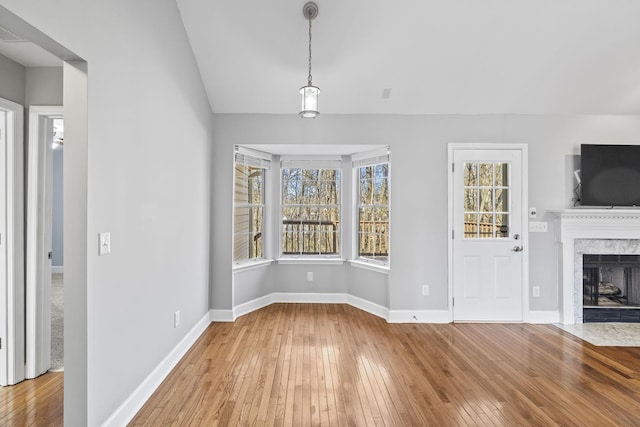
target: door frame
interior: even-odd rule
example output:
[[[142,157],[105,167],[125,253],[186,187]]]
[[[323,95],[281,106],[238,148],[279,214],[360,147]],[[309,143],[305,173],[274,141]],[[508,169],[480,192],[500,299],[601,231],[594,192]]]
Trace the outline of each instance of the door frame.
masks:
[[[454,152],[458,150],[517,150],[521,152],[522,168],[521,217],[522,229],[520,235],[523,248],[521,277],[522,289],[522,323],[529,323],[529,258],[528,254],[529,248],[528,216],[527,212],[528,200],[528,145],[521,143],[448,143],[448,150],[448,228],[448,309],[449,322],[454,322],[453,299],[454,243],[453,233],[454,227],[454,183],[454,171],[453,167],[454,157]]]
[[[24,246],[24,163],[23,159],[24,117],[24,108],[19,104],[0,98],[0,109],[5,112],[7,125],[5,158],[6,174],[6,227],[2,242],[3,252],[6,248],[6,287],[0,283],[1,296],[0,302],[5,313],[4,322],[0,322],[0,335],[3,339],[0,373],[0,385],[12,385],[23,380],[25,371],[24,360]]]
[[[26,378],[34,378],[48,371],[50,367],[51,319],[51,270],[49,256],[52,229],[51,206],[52,190],[52,149],[50,143],[53,138],[46,135],[45,131],[48,127],[48,122],[56,118],[63,118],[63,106],[29,106],[29,126],[27,174],[26,253]]]

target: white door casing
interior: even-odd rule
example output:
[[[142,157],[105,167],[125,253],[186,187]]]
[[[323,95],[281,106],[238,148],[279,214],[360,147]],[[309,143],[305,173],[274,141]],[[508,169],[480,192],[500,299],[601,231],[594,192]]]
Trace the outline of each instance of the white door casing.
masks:
[[[34,378],[44,373],[50,368],[51,328],[51,260],[48,255],[52,250],[52,197],[53,163],[52,159],[53,123],[54,118],[62,118],[64,109],[60,106],[29,106],[29,141],[27,205],[27,218],[26,231],[27,239],[26,288],[26,378]]]
[[[528,239],[526,213],[527,194],[526,167],[526,146],[509,144],[449,144],[449,158],[452,166],[449,184],[449,228],[450,234],[449,259],[450,319],[454,321],[520,322],[527,319],[528,293],[527,245]]]
[[[24,247],[23,168],[23,106],[0,98],[1,123],[0,128],[0,229],[1,236],[0,247],[0,335],[2,346],[0,350],[0,385],[12,385],[24,379]]]

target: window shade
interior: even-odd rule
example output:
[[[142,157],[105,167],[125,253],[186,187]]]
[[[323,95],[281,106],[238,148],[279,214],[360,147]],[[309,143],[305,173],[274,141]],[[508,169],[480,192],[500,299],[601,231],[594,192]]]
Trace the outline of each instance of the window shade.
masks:
[[[383,148],[363,153],[354,154],[352,157],[352,166],[356,168],[389,162],[389,147],[383,147]]]

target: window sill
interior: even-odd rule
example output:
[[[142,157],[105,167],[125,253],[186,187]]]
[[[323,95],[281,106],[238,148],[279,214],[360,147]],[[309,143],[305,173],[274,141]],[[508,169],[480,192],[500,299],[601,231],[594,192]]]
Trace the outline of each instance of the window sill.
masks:
[[[250,270],[257,268],[265,267],[272,264],[273,260],[267,259],[253,261],[234,264],[232,270],[233,273],[245,271]]]
[[[354,267],[360,268],[386,274],[388,275],[390,272],[390,267],[387,265],[382,265],[370,262],[359,260],[349,260],[349,263]]]
[[[344,264],[345,260],[340,258],[318,258],[304,257],[296,258],[289,257],[285,258],[276,259],[278,264],[322,264],[331,265]]]

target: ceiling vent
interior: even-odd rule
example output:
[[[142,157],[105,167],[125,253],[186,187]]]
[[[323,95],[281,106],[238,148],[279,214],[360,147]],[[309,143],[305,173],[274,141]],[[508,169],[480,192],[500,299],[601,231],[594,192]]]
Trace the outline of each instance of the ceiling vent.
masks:
[[[0,41],[5,42],[27,42],[29,41],[21,37],[5,27],[1,25],[0,26]]]

